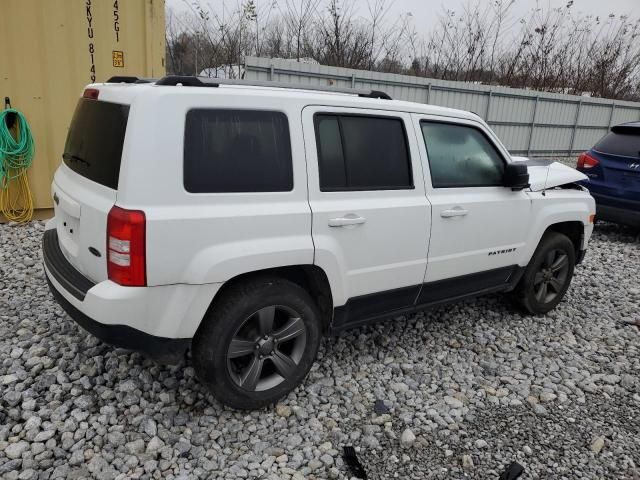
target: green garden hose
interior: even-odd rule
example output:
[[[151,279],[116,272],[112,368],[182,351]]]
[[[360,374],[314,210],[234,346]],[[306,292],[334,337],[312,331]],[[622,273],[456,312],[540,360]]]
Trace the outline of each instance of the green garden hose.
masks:
[[[24,115],[15,109],[10,108],[0,112],[0,211],[8,220],[18,222],[26,222],[32,219],[33,211],[33,201],[27,177],[27,170],[31,166],[35,152],[35,144],[30,127]],[[15,118],[15,124],[9,128],[11,116]]]

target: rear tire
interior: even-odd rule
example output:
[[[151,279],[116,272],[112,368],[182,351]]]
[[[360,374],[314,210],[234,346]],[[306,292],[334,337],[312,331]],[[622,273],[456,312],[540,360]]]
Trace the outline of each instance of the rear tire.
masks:
[[[563,234],[556,232],[545,233],[513,294],[516,304],[529,314],[538,315],[546,313],[556,307],[564,296],[570,284],[574,270],[576,257],[575,248],[571,240]]]
[[[321,338],[321,316],[315,303],[306,290],[291,281],[276,276],[263,276],[232,286],[217,300],[205,318],[193,341],[193,358],[196,374],[219,401],[228,406],[237,409],[255,409],[270,405],[287,394],[303,381],[315,359]]]

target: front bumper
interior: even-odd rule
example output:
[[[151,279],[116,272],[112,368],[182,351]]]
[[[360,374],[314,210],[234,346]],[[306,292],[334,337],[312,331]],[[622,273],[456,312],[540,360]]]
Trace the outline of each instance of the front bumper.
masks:
[[[91,308],[84,304],[92,288],[101,284],[95,284],[85,277],[70,264],[60,249],[56,229],[45,230],[43,241],[43,256],[46,276],[49,287],[55,298],[60,305],[74,321],[84,329],[104,342],[115,346],[138,351],[162,363],[177,363],[182,359],[191,342],[191,338],[170,338],[153,335],[124,324],[107,324],[96,320],[79,308],[83,306]],[[115,298],[113,307],[114,318],[122,318],[116,315],[122,312],[124,303]]]

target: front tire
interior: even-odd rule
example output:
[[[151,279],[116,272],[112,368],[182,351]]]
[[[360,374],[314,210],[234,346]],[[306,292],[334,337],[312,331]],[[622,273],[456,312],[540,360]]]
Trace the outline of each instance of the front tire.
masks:
[[[238,409],[255,409],[270,405],[287,394],[303,381],[315,359],[321,338],[321,316],[315,303],[306,290],[291,281],[278,277],[265,276],[232,286],[216,302],[205,318],[193,341],[193,358],[196,374],[219,401],[230,407]]]
[[[524,274],[514,292],[516,303],[525,311],[534,315],[544,314],[556,307],[564,296],[570,284],[574,270],[576,257],[574,245],[566,235],[556,232],[546,232],[543,237],[526,269]]]

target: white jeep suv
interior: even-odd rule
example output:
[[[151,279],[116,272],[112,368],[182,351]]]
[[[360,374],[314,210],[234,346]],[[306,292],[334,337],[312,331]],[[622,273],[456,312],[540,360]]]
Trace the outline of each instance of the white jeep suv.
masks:
[[[249,409],[271,404],[301,383],[310,368],[323,335],[475,295],[509,291],[526,312],[540,315],[559,304],[568,287],[576,264],[583,258],[593,228],[594,200],[577,182],[587,177],[558,163],[513,158],[486,124],[474,113],[391,99],[382,92],[343,90],[319,91],[311,87],[211,80],[170,76],[155,82],[123,76],[86,88],[74,114],[61,164],[51,185],[56,217],[47,223],[43,241],[44,267],[54,297],[80,326],[110,344],[142,351],[163,363],[179,361],[190,348],[196,373],[221,402],[233,407]]]

